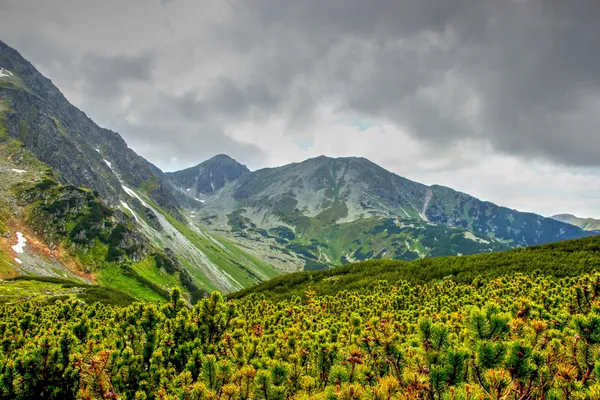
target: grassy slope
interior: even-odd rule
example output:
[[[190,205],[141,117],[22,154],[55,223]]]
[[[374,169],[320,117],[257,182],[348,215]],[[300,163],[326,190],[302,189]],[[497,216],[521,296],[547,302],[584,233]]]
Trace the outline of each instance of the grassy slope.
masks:
[[[160,301],[165,299],[161,294],[141,280],[135,275],[126,274],[124,270],[119,265],[113,264],[105,264],[97,273],[98,283],[104,286],[120,291],[125,292],[139,300],[150,301]]]
[[[259,259],[240,249],[228,240],[212,233],[210,235],[228,250],[225,250],[210,240],[203,237],[184,224],[174,218],[162,210],[154,203],[153,206],[160,210],[173,226],[199,249],[206,254],[209,259],[237,281],[244,286],[252,286],[266,279],[272,278],[281,274],[276,269]]]
[[[15,303],[27,301],[35,301],[52,302],[59,299],[72,298],[77,298],[88,303],[98,302],[102,303],[123,306],[127,306],[136,300],[133,297],[125,293],[113,289],[55,278],[29,277],[19,277],[0,282],[0,303]]]
[[[337,223],[337,218],[344,217],[339,213],[327,214],[333,209],[329,209],[321,215],[312,218],[302,217],[301,222],[294,232],[283,227],[267,230],[258,228],[238,210],[229,215],[229,223],[233,231],[240,235],[248,237],[248,233],[254,233],[275,241],[276,245],[281,251],[294,253],[306,261],[305,270],[313,270],[324,269],[331,265],[337,266],[360,260],[385,258],[409,261],[424,257],[460,255],[484,253],[492,251],[507,250],[508,246],[498,242],[491,242],[482,237],[478,238],[472,233],[472,239],[467,238],[463,229],[435,225],[420,221],[404,221],[398,224],[392,219],[379,217],[361,218],[351,222]]]
[[[342,290],[363,290],[372,286],[382,280],[393,282],[404,280],[417,284],[421,284],[450,277],[459,282],[471,282],[478,276],[489,278],[512,274],[517,272],[532,273],[537,270],[545,275],[560,277],[571,276],[600,269],[600,236],[494,253],[459,257],[448,257],[432,258],[409,262],[386,260],[371,260],[322,271],[300,272],[279,277],[254,287],[229,295],[233,299],[253,293],[262,294],[269,298],[280,299],[302,296],[309,288],[320,294],[334,294]]]
[[[591,218],[580,218],[570,215],[560,215],[552,217],[560,221],[565,222],[570,224],[581,228],[588,231],[593,231],[600,230],[600,220]]]

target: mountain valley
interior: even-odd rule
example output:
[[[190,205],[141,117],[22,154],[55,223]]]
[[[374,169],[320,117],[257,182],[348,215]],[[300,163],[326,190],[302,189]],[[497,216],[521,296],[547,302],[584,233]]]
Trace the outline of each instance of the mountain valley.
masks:
[[[56,87],[16,51],[0,41],[0,111],[0,234],[0,277],[30,276],[74,280],[124,291],[138,299],[154,300],[168,297],[169,287],[180,286],[191,303],[215,290],[232,293],[283,274],[303,270],[321,270],[368,259],[416,260],[430,257],[486,253],[589,236],[594,234],[569,223],[508,209],[438,185],[427,186],[392,173],[366,159],[357,157],[331,158],[323,156],[284,166],[253,171],[223,153],[185,170],[165,173],[130,149],[118,133],[100,127],[69,102]]]

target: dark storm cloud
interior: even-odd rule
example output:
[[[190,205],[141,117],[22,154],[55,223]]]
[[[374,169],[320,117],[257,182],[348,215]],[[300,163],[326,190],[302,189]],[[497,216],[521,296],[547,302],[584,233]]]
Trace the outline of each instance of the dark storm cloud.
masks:
[[[526,158],[537,157],[574,165],[600,165],[600,24],[600,2],[596,0],[254,0],[185,0],[127,1],[57,0],[52,3],[33,0],[6,0],[0,3],[0,33],[52,78],[100,122],[135,118],[135,134],[122,129],[123,136],[160,143],[167,130],[155,128],[162,123],[177,127],[170,131],[169,156],[191,153],[190,149],[206,140],[212,147],[245,146],[227,135],[227,127],[276,117],[289,123],[288,134],[311,134],[312,117],[325,105],[341,115],[394,124],[439,153],[462,141],[476,141],[493,146],[494,150]],[[168,157],[161,146],[152,152]],[[256,146],[247,153],[260,157]]]
[[[188,92],[182,95],[171,98],[171,103],[182,117],[198,120],[205,120],[222,116],[228,119],[236,119],[240,120],[255,112],[262,114],[271,112],[276,109],[279,98],[272,93],[264,82],[241,84],[223,76],[200,98],[198,92]]]
[[[600,54],[597,50],[600,39],[600,2],[596,1],[504,0],[390,0],[380,1],[344,0],[283,2],[279,0],[233,1],[231,16],[214,30],[216,40],[245,56],[244,75],[224,85],[217,84],[203,102],[235,117],[245,115],[242,109],[264,104],[264,92],[245,90],[249,87],[269,87],[267,112],[306,115],[324,99],[332,100],[342,109],[391,120],[410,130],[411,134],[429,143],[444,146],[458,139],[471,138],[489,141],[497,150],[525,156],[543,157],[570,164],[591,165],[600,163]]]

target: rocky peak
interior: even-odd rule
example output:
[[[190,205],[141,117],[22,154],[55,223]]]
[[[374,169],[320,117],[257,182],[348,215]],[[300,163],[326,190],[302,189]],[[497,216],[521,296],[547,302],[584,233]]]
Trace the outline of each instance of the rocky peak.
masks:
[[[175,186],[194,196],[205,194],[210,194],[222,188],[227,183],[236,180],[243,175],[251,172],[247,167],[225,154],[219,154],[193,167],[183,170],[167,174]]]

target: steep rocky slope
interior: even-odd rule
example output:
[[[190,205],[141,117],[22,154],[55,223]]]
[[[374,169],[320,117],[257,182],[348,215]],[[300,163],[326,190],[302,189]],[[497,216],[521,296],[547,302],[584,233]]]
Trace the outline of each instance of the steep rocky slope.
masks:
[[[56,87],[13,49],[0,42],[0,153],[0,205],[3,236],[0,246],[0,265],[7,270],[0,277],[27,274],[83,279],[124,290],[138,298],[153,299],[164,297],[171,286],[180,285],[192,300],[215,289],[226,292],[243,288],[278,275],[278,271],[239,247],[237,243],[214,234],[188,219],[179,204],[172,184],[160,170],[131,150],[117,133],[99,127],[82,112],[68,102]],[[13,249],[18,233],[28,242],[21,254]]]
[[[40,160],[58,172],[63,181],[76,186],[93,188],[107,201],[114,203],[124,194],[117,175],[129,186],[143,189],[162,207],[181,219],[176,201],[164,181],[164,175],[159,169],[128,148],[124,140],[115,132],[99,127],[81,111],[69,103],[58,89],[15,50],[0,41],[0,66],[10,74],[0,79],[0,96],[5,115],[5,128],[8,135],[21,141]],[[108,160],[110,165],[103,160]]]

